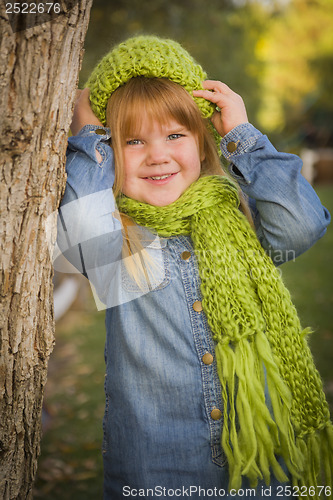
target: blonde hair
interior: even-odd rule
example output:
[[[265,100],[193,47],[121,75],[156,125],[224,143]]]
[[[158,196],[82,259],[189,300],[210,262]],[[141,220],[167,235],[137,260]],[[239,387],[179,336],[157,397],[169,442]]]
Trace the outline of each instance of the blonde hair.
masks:
[[[201,176],[208,175],[227,175],[222,168],[210,121],[203,118],[197,105],[188,92],[180,85],[165,78],[146,77],[138,76],[129,80],[126,84],[118,88],[111,96],[107,104],[106,117],[106,125],[110,128],[115,161],[115,181],[113,190],[115,197],[121,195],[124,178],[124,168],[123,149],[129,137],[135,137],[139,131],[143,120],[159,121],[162,126],[172,119],[176,121],[197,136],[200,156],[203,159],[201,163]],[[126,266],[135,281],[140,282],[135,266],[142,269],[138,272],[147,281],[147,273],[142,260],[143,241],[138,241],[138,232],[130,229],[136,224],[124,214],[120,214],[124,230],[123,258],[132,257],[132,259],[125,259]],[[241,209],[252,225],[252,220],[249,208],[239,188]]]

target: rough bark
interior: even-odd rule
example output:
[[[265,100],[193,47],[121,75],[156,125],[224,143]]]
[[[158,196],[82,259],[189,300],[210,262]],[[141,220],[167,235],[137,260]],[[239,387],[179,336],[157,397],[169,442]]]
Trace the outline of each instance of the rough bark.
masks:
[[[13,33],[2,5],[0,15],[1,40],[0,45],[0,118],[1,184],[0,211],[1,215],[0,260],[1,283],[0,338],[0,499],[31,499],[40,445],[42,400],[47,373],[47,365],[54,341],[52,266],[48,245],[45,221],[57,208],[65,185],[64,162],[67,135],[83,51],[83,43],[87,27],[92,0],[78,0],[67,15],[60,15],[52,21]]]

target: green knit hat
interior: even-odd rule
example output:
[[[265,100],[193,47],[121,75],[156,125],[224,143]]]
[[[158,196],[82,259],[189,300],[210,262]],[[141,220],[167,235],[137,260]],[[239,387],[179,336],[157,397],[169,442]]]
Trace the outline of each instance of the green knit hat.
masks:
[[[94,69],[85,86],[90,88],[90,100],[93,111],[102,123],[106,124],[106,109],[108,100],[114,91],[133,77],[142,76],[149,77],[166,78],[179,84],[191,94],[191,90],[202,89],[202,81],[208,77],[202,68],[179,43],[169,39],[164,39],[154,36],[138,36],[129,39],[112,49],[108,54],[104,56]],[[216,106],[202,98],[197,98],[192,96],[199,108],[203,117],[208,119],[212,115]]]

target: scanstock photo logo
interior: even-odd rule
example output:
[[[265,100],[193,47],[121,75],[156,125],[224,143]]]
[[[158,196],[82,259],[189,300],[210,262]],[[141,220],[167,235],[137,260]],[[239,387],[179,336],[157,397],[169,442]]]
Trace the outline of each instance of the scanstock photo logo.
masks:
[[[26,1],[5,0],[5,15],[9,22],[13,33],[26,30],[42,24],[56,20],[60,16],[68,16],[73,8],[78,2],[78,0],[38,0],[34,1],[30,0]]]

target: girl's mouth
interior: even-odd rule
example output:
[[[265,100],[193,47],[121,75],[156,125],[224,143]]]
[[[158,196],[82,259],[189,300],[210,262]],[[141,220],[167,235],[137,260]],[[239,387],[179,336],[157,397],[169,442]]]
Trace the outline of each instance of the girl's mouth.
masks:
[[[163,175],[146,177],[145,180],[154,184],[165,184],[175,176],[178,172],[174,173],[168,174]]]
[[[155,180],[160,180],[168,178],[168,177],[173,174],[165,174],[167,175],[159,176],[149,177],[150,179]]]

